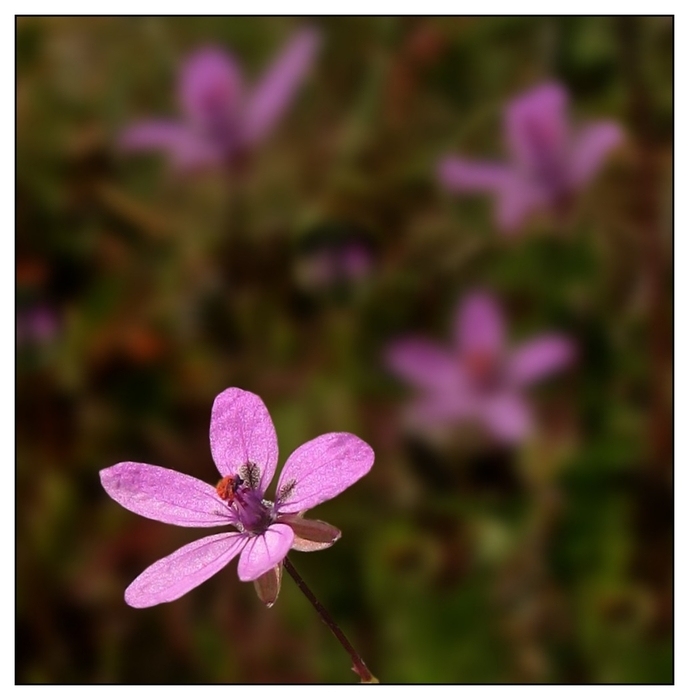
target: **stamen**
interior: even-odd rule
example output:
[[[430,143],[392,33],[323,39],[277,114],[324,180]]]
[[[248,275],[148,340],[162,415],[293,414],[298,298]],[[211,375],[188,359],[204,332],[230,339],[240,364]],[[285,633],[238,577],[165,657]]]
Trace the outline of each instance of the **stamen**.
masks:
[[[276,499],[278,503],[285,501],[291,494],[297,482],[293,479],[291,479],[281,487],[278,494]]]
[[[222,478],[218,483],[216,487],[216,492],[221,499],[228,502],[228,505],[232,505],[237,495],[237,489],[243,485],[244,479],[239,475],[230,475]]]
[[[274,503],[262,500],[261,495],[257,488],[260,474],[258,467],[252,463],[248,463],[238,470],[238,474],[224,477],[217,483],[216,490],[218,495],[236,515],[238,521],[235,526],[242,531],[248,531],[254,533],[262,533],[274,520]]]
[[[238,469],[238,474],[244,482],[247,482],[250,488],[255,489],[258,487],[260,478],[260,471],[255,463],[251,462],[248,462]]]

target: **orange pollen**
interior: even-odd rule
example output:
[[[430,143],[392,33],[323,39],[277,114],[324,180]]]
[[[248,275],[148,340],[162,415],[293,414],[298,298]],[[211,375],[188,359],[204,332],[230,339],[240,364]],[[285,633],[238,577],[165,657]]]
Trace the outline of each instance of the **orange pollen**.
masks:
[[[241,483],[241,479],[237,476],[224,476],[218,483],[216,487],[216,492],[221,499],[227,501],[230,505],[234,500],[236,490]]]

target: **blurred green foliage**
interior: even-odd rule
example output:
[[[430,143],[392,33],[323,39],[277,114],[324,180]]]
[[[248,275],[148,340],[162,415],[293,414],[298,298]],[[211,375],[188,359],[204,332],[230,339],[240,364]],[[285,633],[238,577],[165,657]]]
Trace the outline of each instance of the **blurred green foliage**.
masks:
[[[672,682],[672,567],[671,332],[672,19],[668,18],[325,18],[317,20],[326,40],[314,71],[272,138],[259,149],[242,181],[217,172],[176,178],[160,156],[123,157],[114,147],[117,132],[138,116],[175,115],[175,71],[181,56],[203,43],[231,48],[253,77],[300,22],[285,18],[30,18],[17,20],[17,319],[39,304],[50,308],[60,323],[53,337],[17,343],[17,681],[21,683],[350,682],[349,660],[289,579],[270,611],[236,578],[234,564],[178,601],[147,610],[129,609],[122,591],[146,566],[194,538],[195,533],[139,518],[110,501],[100,486],[98,470],[125,459],[159,464],[214,482],[207,432],[212,400],[224,387],[239,386],[261,395],[275,420],[283,460],[299,444],[325,431],[353,431],[372,445],[378,457],[369,477],[312,514],[341,527],[343,537],[332,549],[292,559],[382,682]],[[409,393],[387,374],[380,359],[387,341],[411,332],[447,339],[455,300],[474,285],[489,286],[503,299],[515,339],[557,327],[575,336],[581,352],[577,368],[535,393],[544,429],[517,452],[495,448],[461,428],[448,444],[405,433],[398,412]],[[437,158],[448,151],[502,158],[501,108],[512,95],[552,76],[569,86],[576,117],[612,117],[624,124],[629,138],[582,200],[570,227],[558,232],[546,217],[535,219],[520,238],[506,239],[494,230],[488,199],[456,199],[442,192],[433,175]],[[373,256],[373,271],[362,281],[324,286],[306,284],[300,271],[314,238],[333,230],[363,237]],[[636,216],[640,187],[648,198],[645,217]],[[625,61],[630,52],[640,57],[636,68]]]

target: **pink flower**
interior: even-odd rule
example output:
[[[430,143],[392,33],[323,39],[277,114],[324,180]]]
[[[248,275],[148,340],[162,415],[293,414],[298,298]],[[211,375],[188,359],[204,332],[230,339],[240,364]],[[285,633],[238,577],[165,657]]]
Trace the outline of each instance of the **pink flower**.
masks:
[[[184,120],[148,120],[133,124],[121,134],[119,144],[126,151],[162,150],[167,152],[174,166],[180,169],[189,169],[202,166],[234,163],[245,153],[266,137],[286,110],[312,63],[320,42],[320,36],[315,30],[305,29],[296,33],[253,89],[247,89],[241,69],[235,59],[221,48],[208,46],[199,50],[187,58],[181,68],[179,80],[178,97]]]
[[[124,507],[140,515],[163,522],[188,527],[231,526],[232,530],[200,539],[185,546],[150,566],[132,582],[125,592],[125,602],[134,607],[147,607],[174,600],[202,583],[238,556],[238,576],[241,581],[254,581],[260,598],[269,606],[273,604],[279,592],[283,559],[291,548],[300,551],[314,551],[330,547],[342,535],[335,527],[321,521],[302,518],[305,511],[339,494],[367,473],[374,462],[374,452],[368,444],[350,433],[328,433],[305,443],[288,458],[278,482],[275,501],[266,500],[265,493],[276,469],[278,452],[276,432],[265,405],[255,394],[236,388],[229,388],[216,397],[212,408],[210,434],[211,453],[222,478],[215,487],[182,473],[156,466],[133,462],[124,462],[100,471],[101,481],[108,494]]]
[[[54,339],[58,333],[60,324],[57,313],[50,306],[37,304],[28,309],[17,312],[16,325],[16,341],[18,345],[32,344],[39,345],[47,343]]]
[[[369,247],[356,240],[351,240],[336,244],[328,244],[320,246],[314,250],[304,254],[301,269],[302,275],[309,286],[324,288],[350,283],[362,282],[371,272],[374,264],[373,255]]]
[[[573,194],[593,178],[611,149],[620,143],[623,136],[621,128],[613,121],[595,121],[575,131],[571,128],[567,115],[568,95],[564,86],[554,83],[546,83],[530,90],[508,103],[504,117],[504,132],[512,162],[472,161],[462,157],[448,156],[441,160],[438,166],[438,176],[443,185],[454,192],[463,193],[489,192],[496,196],[496,218],[498,226],[505,232],[513,232],[519,228],[528,214],[535,209],[547,207],[560,212],[566,207]]]
[[[518,442],[527,436],[532,424],[531,412],[523,391],[529,384],[565,367],[574,359],[574,346],[566,337],[554,334],[541,335],[510,350],[506,347],[503,317],[496,301],[487,293],[473,292],[460,303],[456,315],[453,347],[445,348],[423,338],[400,339],[388,348],[386,362],[391,371],[420,390],[420,395],[411,406],[410,417],[417,425],[428,427],[438,424],[453,424],[467,420],[481,422],[494,437],[505,442]]]

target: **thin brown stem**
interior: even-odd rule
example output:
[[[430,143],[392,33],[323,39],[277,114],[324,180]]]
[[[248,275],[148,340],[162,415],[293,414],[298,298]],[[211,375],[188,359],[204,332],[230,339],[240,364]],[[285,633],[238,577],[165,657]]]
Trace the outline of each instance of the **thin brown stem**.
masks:
[[[355,649],[346,636],[323,605],[318,600],[297,571],[289,558],[285,558],[283,563],[285,569],[290,575],[303,593],[316,610],[321,619],[332,632],[350,656],[353,664],[352,670],[359,675],[362,683],[379,683],[378,679],[372,675],[359,653]]]

